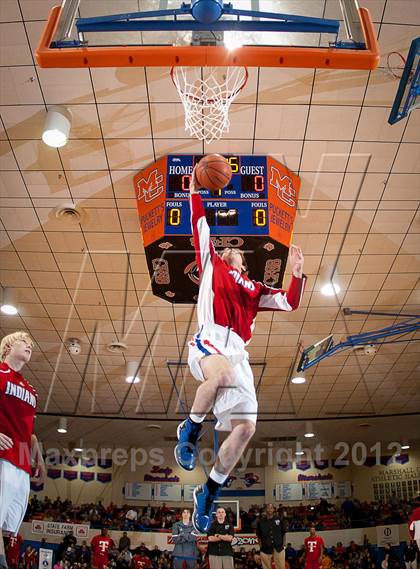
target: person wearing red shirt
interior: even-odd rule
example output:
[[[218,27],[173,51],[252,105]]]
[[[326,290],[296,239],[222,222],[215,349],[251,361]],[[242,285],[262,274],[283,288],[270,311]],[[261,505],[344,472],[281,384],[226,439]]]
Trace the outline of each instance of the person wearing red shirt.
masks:
[[[143,553],[141,549],[137,548],[132,560],[132,569],[151,569],[152,565],[151,559]]]
[[[6,551],[7,549],[7,562],[10,569],[17,569],[19,564],[20,554],[20,547],[23,541],[21,535],[17,534],[16,536],[10,536],[7,546]]]
[[[420,496],[418,496],[415,501],[413,505],[417,506],[413,511],[408,524],[410,536],[412,539],[416,541],[420,551]]]
[[[9,534],[16,535],[23,519],[27,506],[30,488],[30,477],[32,473],[32,459],[35,467],[33,480],[42,483],[45,478],[45,465],[37,439],[33,431],[34,418],[37,404],[37,393],[33,386],[29,384],[19,372],[31,358],[33,343],[29,335],[25,332],[16,332],[3,338],[0,344],[0,569],[7,568],[4,549],[3,532]]]
[[[194,507],[192,522],[196,531],[206,533],[211,525],[213,505],[223,485],[254,434],[258,408],[252,371],[246,346],[251,339],[257,313],[263,311],[291,311],[297,309],[302,297],[306,278],[303,274],[303,255],[300,247],[290,246],[290,257],[292,279],[288,290],[275,289],[247,277],[244,254],[236,248],[225,248],[220,255],[215,251],[200,194],[197,190],[197,182],[194,170],[190,187],[191,222],[200,282],[197,309],[199,331],[189,343],[188,363],[193,376],[202,383],[197,390],[190,416],[178,426],[177,433],[178,443],[175,448],[175,457],[179,466],[191,472],[195,467],[198,454],[197,443],[206,414],[212,410],[217,419],[216,429],[230,432],[219,450],[215,464],[206,483],[194,489]]]
[[[23,569],[35,569],[37,565],[37,551],[33,548],[31,546],[27,546],[25,551],[23,555],[22,554],[23,565]]]
[[[322,537],[316,535],[316,531],[315,527],[310,527],[310,537],[305,538],[304,542],[306,555],[305,562],[305,569],[320,569],[322,564],[322,558],[325,545]]]
[[[106,569],[109,561],[109,550],[114,549],[115,547],[114,541],[108,536],[108,532],[107,528],[103,528],[100,535],[94,536],[91,541],[92,559],[92,566],[97,569]]]

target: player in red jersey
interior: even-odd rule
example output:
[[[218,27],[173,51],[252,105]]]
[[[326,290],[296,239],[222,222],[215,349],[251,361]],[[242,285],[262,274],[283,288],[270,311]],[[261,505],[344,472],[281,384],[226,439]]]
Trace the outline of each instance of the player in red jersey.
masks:
[[[149,569],[152,567],[152,563],[150,558],[144,554],[143,553],[140,548],[137,548],[132,560],[132,568],[135,569]]]
[[[420,496],[418,496],[414,503],[415,508],[413,511],[408,524],[409,529],[410,537],[416,541],[420,551]]]
[[[104,569],[107,567],[109,560],[109,550],[113,549],[115,548],[115,544],[112,538],[108,536],[108,532],[107,528],[102,528],[100,535],[95,535],[91,541],[92,559],[92,566],[97,569]]]
[[[306,278],[303,274],[303,255],[299,247],[290,246],[290,258],[292,278],[288,291],[275,289],[247,277],[243,253],[236,249],[224,249],[220,256],[215,252],[201,197],[196,189],[195,170],[190,188],[191,221],[198,269],[200,276],[200,285],[197,309],[199,331],[189,343],[189,355],[188,362],[193,376],[202,383],[198,388],[189,418],[179,425],[177,431],[178,443],[175,449],[175,456],[179,465],[186,470],[194,470],[197,456],[197,442],[205,416],[212,410],[217,419],[216,430],[231,431],[220,449],[214,466],[206,483],[194,490],[194,510],[192,522],[197,531],[207,533],[212,520],[211,515],[214,502],[221,488],[254,434],[258,408],[252,371],[249,362],[246,347],[251,338],[257,313],[261,311],[291,311],[298,308],[303,293]]]
[[[37,557],[38,559],[37,551],[33,548],[31,546],[27,546],[25,551],[22,556],[23,565],[23,569],[35,569],[37,565]]]
[[[6,549],[7,557],[7,561],[9,569],[17,569],[19,564],[20,554],[20,547],[23,540],[20,534],[15,535],[17,536],[10,536]]]
[[[310,527],[310,537],[305,538],[304,542],[306,555],[305,560],[305,569],[320,569],[322,562],[322,558],[325,545],[322,537],[316,535],[316,531],[315,527]]]
[[[28,383],[19,372],[30,359],[32,352],[33,343],[29,335],[25,332],[16,332],[3,338],[0,344],[0,526],[0,569],[7,567],[4,550],[3,533],[16,535],[26,511],[30,488],[30,477],[32,473],[32,461],[34,462],[35,470],[33,479],[40,483],[45,480],[45,466],[37,439],[33,431],[34,416],[36,411],[37,399],[37,394],[33,386]]]

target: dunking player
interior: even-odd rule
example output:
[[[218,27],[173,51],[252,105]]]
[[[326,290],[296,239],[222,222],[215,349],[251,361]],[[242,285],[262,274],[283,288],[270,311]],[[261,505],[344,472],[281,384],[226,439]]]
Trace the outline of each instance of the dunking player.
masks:
[[[30,477],[32,473],[31,458],[35,464],[34,480],[41,483],[45,477],[45,466],[36,436],[33,432],[33,425],[37,402],[37,392],[23,377],[19,372],[31,358],[33,342],[26,332],[16,332],[3,338],[0,344],[0,525],[0,569],[7,567],[5,556],[3,538],[3,532],[16,535],[26,511],[30,488]]]
[[[298,308],[303,292],[306,277],[302,274],[303,266],[303,256],[299,247],[291,246],[290,259],[293,274],[289,289],[285,291],[268,287],[247,277],[244,256],[241,251],[234,249],[225,249],[220,256],[214,250],[201,198],[196,188],[197,183],[194,171],[190,190],[191,220],[198,267],[200,275],[200,285],[197,311],[199,331],[189,343],[189,355],[188,362],[193,376],[202,383],[198,388],[189,418],[179,425],[177,431],[178,443],[175,448],[175,457],[179,465],[186,470],[194,470],[197,457],[197,442],[206,414],[212,410],[217,419],[216,429],[230,432],[220,449],[214,466],[206,483],[194,490],[194,511],[192,521],[196,531],[207,532],[210,526],[213,505],[221,487],[236,464],[254,433],[257,416],[257,403],[252,372],[245,347],[250,340],[257,312],[269,310],[291,311]]]

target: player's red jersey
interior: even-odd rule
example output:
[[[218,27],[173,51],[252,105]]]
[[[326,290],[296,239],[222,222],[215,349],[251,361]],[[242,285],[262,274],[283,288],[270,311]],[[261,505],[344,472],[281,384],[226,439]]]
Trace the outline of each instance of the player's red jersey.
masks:
[[[325,547],[322,537],[318,536],[310,536],[304,539],[306,555],[306,561],[312,563],[316,562],[317,564],[319,561],[321,556],[322,548]]]
[[[92,565],[101,569],[107,565],[109,560],[108,551],[115,547],[114,541],[108,536],[97,535],[91,540],[92,560]]]
[[[203,204],[199,194],[191,194],[190,199],[192,229],[193,233],[197,264],[200,276],[200,284],[198,304],[198,322],[199,326],[213,323],[221,326],[230,328],[240,336],[245,343],[250,340],[257,312],[270,310],[291,311],[297,309],[303,294],[306,277],[298,278],[293,276],[288,290],[275,289],[256,281],[252,280],[222,260],[216,252],[210,238],[210,230],[206,220]],[[213,322],[209,322],[209,315],[211,315]]]
[[[417,541],[419,541],[420,539],[420,506],[413,511],[408,524],[409,528],[410,536]]]
[[[35,549],[31,549],[28,553],[26,550],[23,556],[23,563],[24,569],[33,569],[36,567],[37,563],[37,553]]]
[[[25,380],[21,374],[13,370],[4,361],[0,365],[0,432],[5,434],[13,440],[13,445],[11,449],[5,450],[0,450],[0,459],[7,460],[17,467],[22,469],[31,474],[30,454],[31,450],[31,436],[33,432],[34,417],[36,410],[38,396],[36,390]]]
[[[7,562],[10,567],[17,567],[19,562],[20,554],[20,547],[23,540],[20,534],[15,535],[17,536],[10,536],[7,548]]]
[[[133,557],[132,561],[132,565],[133,569],[148,569],[152,567],[152,564],[150,558],[146,556],[139,554],[135,554]]]

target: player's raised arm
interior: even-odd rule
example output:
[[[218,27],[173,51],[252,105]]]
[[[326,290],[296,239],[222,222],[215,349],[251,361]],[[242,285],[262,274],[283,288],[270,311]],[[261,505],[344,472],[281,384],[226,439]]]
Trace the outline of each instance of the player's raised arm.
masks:
[[[306,281],[306,277],[303,273],[304,256],[300,247],[291,245],[289,256],[289,260],[292,270],[292,278],[288,290],[277,289],[269,287],[265,285],[261,285],[261,294],[258,309],[260,311],[272,310],[291,311],[295,310],[299,307],[304,290]]]
[[[207,263],[212,261],[215,254],[214,248],[210,238],[210,229],[207,222],[204,208],[200,194],[198,192],[198,184],[196,174],[196,168],[194,168],[190,184],[190,197],[191,219],[191,223],[198,269],[199,269],[200,277]]]

